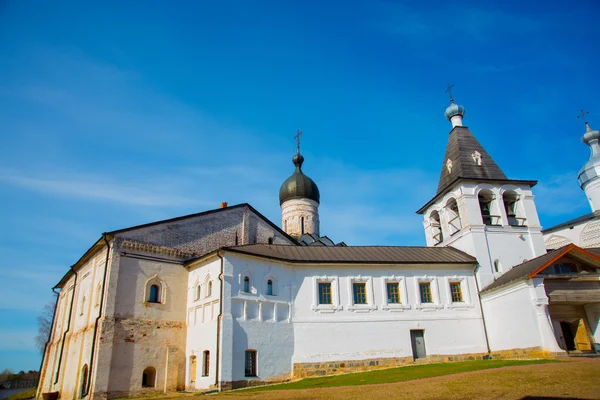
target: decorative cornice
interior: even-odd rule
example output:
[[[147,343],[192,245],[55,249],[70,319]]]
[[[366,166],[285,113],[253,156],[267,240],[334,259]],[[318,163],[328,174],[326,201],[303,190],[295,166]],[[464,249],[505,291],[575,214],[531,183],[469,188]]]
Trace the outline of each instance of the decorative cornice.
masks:
[[[120,249],[124,250],[137,251],[147,253],[164,255],[184,260],[186,260],[197,256],[197,254],[188,252],[181,251],[181,250],[165,246],[160,246],[149,243],[135,241],[130,239],[116,239],[116,243]]]

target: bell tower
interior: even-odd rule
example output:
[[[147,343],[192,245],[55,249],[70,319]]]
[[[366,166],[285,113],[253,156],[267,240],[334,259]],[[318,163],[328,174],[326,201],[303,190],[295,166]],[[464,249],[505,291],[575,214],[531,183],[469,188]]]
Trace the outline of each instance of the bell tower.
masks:
[[[466,108],[455,103],[449,88],[450,104],[446,110],[445,115],[452,125],[442,166],[437,191],[434,197],[416,212],[423,215],[427,246],[452,246],[476,257],[479,263],[478,277],[481,289],[514,266],[530,259],[546,253],[540,224],[531,188],[535,185],[538,181],[508,179],[496,163],[467,127],[462,125]]]

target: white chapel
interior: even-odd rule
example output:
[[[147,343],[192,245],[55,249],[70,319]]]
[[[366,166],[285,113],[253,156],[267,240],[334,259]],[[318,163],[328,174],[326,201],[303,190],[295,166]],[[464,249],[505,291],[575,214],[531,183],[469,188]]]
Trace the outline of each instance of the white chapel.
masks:
[[[593,153],[578,177],[592,207],[593,214],[542,231],[532,190],[537,181],[508,178],[464,123],[465,109],[452,99],[445,115],[451,124],[437,190],[418,212],[422,215],[427,246],[351,246],[322,235],[328,224],[319,220],[320,193],[316,183],[304,173],[299,143],[293,161],[293,174],[280,186],[281,226],[271,222],[249,204],[223,205],[217,209],[104,233],[69,269],[53,290],[59,293],[50,340],[46,346],[37,398],[108,399],[155,392],[223,390],[294,379],[429,362],[495,358],[542,357],[600,352],[600,247],[600,153],[598,132],[588,127],[583,139]]]

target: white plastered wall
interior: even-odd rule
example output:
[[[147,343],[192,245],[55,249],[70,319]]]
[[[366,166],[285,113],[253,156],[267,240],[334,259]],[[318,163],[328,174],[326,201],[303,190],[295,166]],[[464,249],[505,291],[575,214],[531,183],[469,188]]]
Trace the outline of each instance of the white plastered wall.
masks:
[[[535,278],[524,281],[519,281],[489,292],[483,292],[481,298],[491,351],[498,351],[516,349],[534,348],[538,347],[551,352],[558,352],[562,351],[558,345],[548,312],[548,302],[543,283],[543,279]]]
[[[498,276],[518,264],[546,253],[546,250],[531,188],[526,185],[515,185],[511,184],[499,185],[464,183],[457,186],[429,207],[424,213],[424,225],[428,247],[436,245],[433,239],[430,215],[435,210],[439,213],[444,234],[444,240],[436,246],[451,246],[463,251],[477,258],[480,265],[478,273],[479,283],[482,288],[490,283]],[[516,193],[519,197],[517,208],[518,215],[526,219],[526,226],[510,226],[502,200],[504,193],[509,190]],[[478,197],[479,192],[484,189],[492,192],[495,198],[492,207],[492,214],[498,216],[499,226],[486,226],[483,222]],[[448,213],[445,207],[452,198],[457,201],[461,218],[462,229],[451,236],[448,225]],[[494,268],[495,259],[499,261],[500,269],[497,273]]]

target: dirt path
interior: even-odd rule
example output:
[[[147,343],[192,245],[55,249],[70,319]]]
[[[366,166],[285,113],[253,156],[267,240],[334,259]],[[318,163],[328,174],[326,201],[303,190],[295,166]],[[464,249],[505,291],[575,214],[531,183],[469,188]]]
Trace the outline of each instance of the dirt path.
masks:
[[[600,359],[578,359],[573,361],[558,363],[506,367],[488,370],[467,372],[457,374],[396,383],[316,389],[287,390],[250,393],[238,392],[230,392],[217,396],[225,398],[234,397],[260,400],[281,399],[386,399],[505,399],[546,398],[569,398],[600,399]]]

